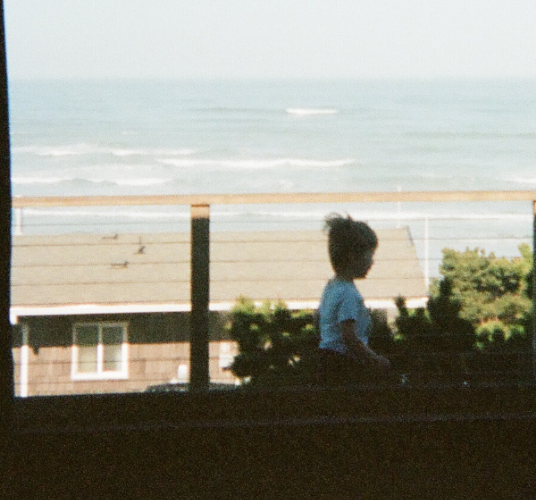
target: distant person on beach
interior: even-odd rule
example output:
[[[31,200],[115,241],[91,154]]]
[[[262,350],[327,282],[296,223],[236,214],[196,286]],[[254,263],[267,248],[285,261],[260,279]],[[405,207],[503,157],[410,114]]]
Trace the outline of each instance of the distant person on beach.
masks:
[[[372,322],[370,314],[359,291],[354,284],[354,279],[364,279],[373,264],[373,258],[378,242],[376,234],[366,223],[353,220],[350,216],[344,217],[338,214],[331,214],[326,219],[326,229],[328,233],[328,246],[329,256],[335,275],[325,286],[318,311],[319,315],[320,340],[318,358],[318,372],[319,382],[323,385],[342,385],[362,382],[376,375],[380,378],[392,370],[389,360],[371,350],[368,346]]]

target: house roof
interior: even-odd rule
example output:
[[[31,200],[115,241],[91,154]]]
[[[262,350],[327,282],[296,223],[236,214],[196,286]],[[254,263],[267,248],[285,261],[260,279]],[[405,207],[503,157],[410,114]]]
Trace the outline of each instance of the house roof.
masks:
[[[190,294],[190,234],[186,233],[129,234],[111,235],[91,234],[13,236],[11,291],[12,315],[17,316],[49,314],[73,314],[100,311],[129,312],[189,310]],[[210,297],[211,309],[229,309],[240,295],[256,300],[284,300],[291,307],[316,307],[325,282],[332,276],[327,254],[326,235],[320,231],[270,232],[211,233]],[[375,256],[375,264],[366,279],[358,282],[358,287],[368,303],[390,302],[400,294],[409,300],[425,300],[427,292],[422,272],[408,228],[378,230],[379,246]]]

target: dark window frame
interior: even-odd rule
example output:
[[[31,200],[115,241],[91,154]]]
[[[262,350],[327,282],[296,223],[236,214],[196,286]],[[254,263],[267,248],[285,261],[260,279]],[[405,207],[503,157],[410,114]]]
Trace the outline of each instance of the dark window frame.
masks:
[[[416,387],[345,389],[306,388],[283,390],[209,391],[206,367],[208,337],[201,335],[198,340],[192,339],[192,363],[202,368],[195,375],[191,392],[172,394],[117,394],[28,398],[23,400],[14,397],[14,387],[11,332],[9,318],[10,298],[11,215],[10,154],[7,77],[3,4],[0,0],[0,128],[0,196],[2,212],[0,218],[0,284],[2,291],[0,298],[0,393],[2,432],[10,432],[12,409],[17,414],[16,431],[20,433],[45,432],[92,432],[99,429],[108,432],[123,432],[127,427],[167,429],[171,422],[176,428],[296,426],[310,425],[333,426],[369,422],[450,421],[464,419],[536,419],[536,386],[509,387]],[[192,320],[201,332],[207,331],[206,305],[208,292],[201,283],[196,289]],[[208,233],[206,207],[196,206],[193,215],[192,238],[204,239]],[[192,278],[207,271],[207,254],[196,257],[196,269],[192,268]],[[78,417],[84,409],[85,418],[81,425]]]

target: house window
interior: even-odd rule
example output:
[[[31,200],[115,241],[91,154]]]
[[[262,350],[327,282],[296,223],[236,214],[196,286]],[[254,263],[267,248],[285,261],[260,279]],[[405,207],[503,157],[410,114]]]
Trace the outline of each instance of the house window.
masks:
[[[72,375],[73,379],[122,379],[128,377],[128,360],[127,327],[126,323],[80,323],[73,326],[73,352]]]

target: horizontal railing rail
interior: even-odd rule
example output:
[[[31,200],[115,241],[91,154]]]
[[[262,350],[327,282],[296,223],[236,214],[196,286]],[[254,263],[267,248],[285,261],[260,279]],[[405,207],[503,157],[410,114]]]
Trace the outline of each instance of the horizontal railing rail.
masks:
[[[255,204],[363,203],[422,202],[446,202],[525,201],[536,202],[536,190],[525,190],[505,191],[491,190],[489,191],[418,191],[396,192],[350,192],[328,193],[279,193],[233,194],[179,195],[94,196],[58,196],[36,197],[17,196],[13,198],[12,203],[13,208],[77,206],[131,206],[154,205],[230,205]]]

